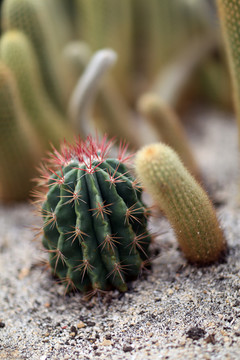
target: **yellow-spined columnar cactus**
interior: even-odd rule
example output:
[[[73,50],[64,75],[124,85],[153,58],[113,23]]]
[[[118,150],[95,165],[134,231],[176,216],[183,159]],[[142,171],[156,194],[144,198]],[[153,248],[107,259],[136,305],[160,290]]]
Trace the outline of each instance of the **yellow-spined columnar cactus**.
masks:
[[[136,171],[139,178],[146,190],[152,195],[153,199],[160,208],[165,214],[175,231],[177,239],[183,252],[188,260],[193,263],[202,264],[207,264],[218,260],[225,250],[226,244],[224,236],[212,204],[204,190],[190,174],[184,166],[175,151],[165,144],[157,143],[145,147],[138,152],[136,156]]]
[[[221,26],[225,42],[229,65],[233,89],[233,95],[238,122],[239,130],[239,137],[240,135],[240,0],[217,0],[218,9],[220,21]]]

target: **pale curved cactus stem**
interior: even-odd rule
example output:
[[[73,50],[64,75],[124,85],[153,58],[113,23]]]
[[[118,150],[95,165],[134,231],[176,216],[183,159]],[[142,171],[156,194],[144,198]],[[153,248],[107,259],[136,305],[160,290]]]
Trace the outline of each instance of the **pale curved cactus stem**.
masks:
[[[235,0],[217,0],[220,22],[225,42],[230,71],[233,90],[233,96],[236,112],[238,124],[239,138],[240,136],[240,60],[240,34],[239,30],[240,8],[240,2]]]
[[[226,248],[226,242],[215,212],[212,204],[205,192],[183,165],[177,154],[168,146],[161,143],[157,143],[145,147],[138,152],[136,156],[136,171],[139,178],[146,190],[151,194],[153,199],[164,213],[172,225],[181,248],[187,259],[192,263],[196,263],[202,265],[211,263],[218,260],[224,252]]]
[[[126,139],[132,149],[136,149],[140,147],[140,143],[132,122],[133,116],[128,106],[111,77],[106,74],[107,70],[112,66],[115,59],[112,50],[102,50],[93,55],[92,60],[88,63],[91,52],[89,47],[83,42],[71,42],[64,50],[63,56],[70,65],[73,74],[81,76],[70,99],[69,110],[70,117],[77,128],[81,129],[82,133],[93,133],[93,124],[102,134],[107,133],[111,137],[117,136],[118,139]],[[94,100],[96,111],[93,118],[93,123],[88,124],[91,119],[91,115],[90,111],[93,106]]]
[[[106,73],[113,65],[117,59],[117,55],[113,50],[109,49],[104,49],[96,52],[93,56],[89,64],[83,74],[80,78],[73,92],[69,105],[69,114],[75,127],[85,134],[93,133],[90,122],[91,116],[90,112],[98,89],[103,78]]]
[[[199,177],[199,170],[192,154],[186,134],[178,116],[174,110],[166,103],[156,95],[152,93],[147,93],[142,96],[139,100],[138,104],[138,108],[140,112],[148,121],[155,131],[160,140],[173,148],[178,154],[187,168],[194,176]]]

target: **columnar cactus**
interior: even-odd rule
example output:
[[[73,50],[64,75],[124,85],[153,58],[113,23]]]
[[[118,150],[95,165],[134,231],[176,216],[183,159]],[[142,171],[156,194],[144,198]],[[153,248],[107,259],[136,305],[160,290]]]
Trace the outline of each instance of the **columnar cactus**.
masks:
[[[162,141],[173,148],[178,154],[187,168],[194,176],[199,177],[199,171],[191,151],[186,134],[178,116],[174,110],[167,104],[155,94],[148,93],[143,95],[140,99],[138,103],[138,108],[144,117],[145,116],[156,132],[156,134],[160,139]]]
[[[124,93],[130,104],[133,105],[140,94],[152,85],[156,76],[163,67],[167,64],[175,57],[180,54],[191,40],[202,38],[206,39],[212,31],[210,11],[207,0],[196,1],[182,0],[110,0],[76,0],[79,28],[79,34],[82,39],[90,44],[94,51],[102,47],[111,47],[116,51],[120,59],[114,71],[117,81],[122,93]]]
[[[207,195],[201,187],[183,165],[175,151],[165,144],[158,143],[144,147],[138,152],[136,158],[136,171],[142,183],[146,189],[152,196],[157,205],[161,208],[170,222],[174,229],[181,248],[188,260],[193,263],[204,264],[211,263],[218,260],[226,248],[226,244],[223,233],[218,222],[214,209]]]
[[[65,109],[63,105],[66,100],[65,92],[67,85],[67,80],[65,77],[65,69],[61,67],[59,52],[57,45],[56,37],[59,37],[59,33],[54,35],[54,26],[48,12],[45,2],[41,0],[5,0],[3,4],[2,15],[3,30],[20,30],[28,37],[37,55],[45,88],[52,101],[61,109]]]
[[[7,32],[1,37],[0,46],[0,58],[11,70],[15,77],[22,102],[25,110],[32,122],[32,125],[38,133],[40,140],[44,143],[45,148],[49,147],[50,140],[57,147],[59,142],[64,137],[70,140],[72,136],[72,132],[64,118],[51,101],[46,92],[41,77],[37,59],[28,39],[24,34],[16,30]]]
[[[218,7],[220,20],[227,51],[229,66],[233,88],[233,94],[239,127],[239,137],[240,135],[240,60],[240,35],[239,28],[240,6],[240,2],[235,0],[217,0]]]
[[[127,291],[126,281],[136,278],[148,261],[150,238],[146,225],[148,212],[141,200],[141,190],[129,172],[124,162],[129,158],[125,156],[126,148],[122,147],[117,159],[108,157],[112,142],[107,142],[105,137],[101,142],[94,141],[90,136],[84,143],[80,141],[71,146],[64,144],[60,152],[54,151],[46,168],[52,164],[52,169],[44,170],[42,178],[45,185],[45,200],[41,209],[41,213],[44,219],[43,232],[43,244],[49,254],[49,260],[52,271],[66,286],[66,290],[77,289],[83,292],[90,290],[105,290],[114,287],[121,291]]]
[[[22,200],[26,198],[32,186],[31,179],[35,173],[35,169],[42,155],[38,139],[24,110],[18,91],[16,82],[13,75],[6,65],[0,62],[0,150],[0,199],[5,201]]]
[[[132,71],[133,64],[131,64],[132,58],[132,27],[131,0],[110,0],[76,0],[77,7],[79,32],[80,37],[88,43],[94,51],[99,50],[99,48],[108,47],[113,49],[120,55],[121,59],[113,70],[117,80],[117,83],[128,97],[132,96],[131,91],[132,91],[130,79]]]

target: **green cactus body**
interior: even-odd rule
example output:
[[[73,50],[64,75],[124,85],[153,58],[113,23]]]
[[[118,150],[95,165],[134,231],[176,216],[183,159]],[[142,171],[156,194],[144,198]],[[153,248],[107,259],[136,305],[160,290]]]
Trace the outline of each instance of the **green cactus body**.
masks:
[[[138,152],[136,156],[136,171],[140,180],[148,192],[152,195],[153,199],[160,208],[165,214],[173,227],[182,250],[189,261],[193,263],[206,264],[217,261],[226,248],[226,244],[223,233],[218,222],[214,209],[207,195],[183,165],[175,152],[165,144],[159,143],[147,146]]]
[[[26,113],[24,112],[18,92],[16,82],[13,75],[6,65],[0,62],[0,182],[1,186],[0,193],[0,199],[5,201],[22,200],[27,197],[31,188],[31,180],[35,173],[35,169],[41,157],[41,152],[39,144]]]
[[[56,150],[51,161],[55,160],[54,170],[50,173],[47,182],[47,190],[46,199],[43,204],[41,212],[44,219],[44,229],[43,244],[50,256],[50,263],[53,273],[59,277],[68,290],[76,288],[83,292],[93,289],[105,290],[114,287],[121,291],[127,291],[126,281],[137,277],[148,260],[148,250],[150,242],[150,236],[146,227],[146,209],[141,200],[141,192],[138,193],[136,183],[128,172],[123,157],[124,151],[120,153],[118,159],[109,158],[108,153],[111,143],[107,143],[105,137],[101,143],[94,142],[92,138],[88,138],[85,143],[78,142],[73,146],[64,146],[60,154]]]
[[[233,89],[233,94],[236,111],[237,115],[239,136],[240,136],[240,60],[240,27],[239,23],[240,11],[240,2],[235,0],[217,0],[219,14],[223,35],[225,41],[228,58],[230,72]]]
[[[227,70],[227,67],[223,58],[219,59],[215,59],[209,57],[203,64],[199,69],[195,75],[194,82],[197,87],[197,95],[198,93],[200,98],[201,96],[205,102],[209,102],[211,104],[216,104],[220,108],[226,110],[232,110],[233,106],[231,86],[229,74]],[[221,52],[219,56],[222,56]]]
[[[74,31],[69,17],[68,15],[64,4],[65,0],[49,0],[45,2],[46,9],[49,11],[50,18],[54,31],[55,32],[51,35],[55,35],[55,42],[57,41],[58,48],[61,51],[62,48],[67,45],[67,44],[70,40],[71,42],[74,35]]]
[[[37,55],[45,88],[52,101],[63,111],[66,98],[64,91],[66,87],[66,80],[64,76],[64,70],[59,62],[60,58],[55,37],[59,36],[59,34],[54,34],[54,27],[49,16],[45,2],[41,0],[6,0],[3,5],[2,14],[2,22],[4,30],[12,30],[16,29],[25,33],[30,40],[33,47]]]
[[[1,39],[0,44],[0,58],[12,71],[16,79],[22,102],[26,111],[32,122],[33,126],[38,133],[41,140],[44,144],[46,149],[49,145],[50,140],[57,147],[60,140],[64,138],[69,139],[73,138],[70,130],[61,115],[51,102],[46,93],[42,83],[37,61],[33,50],[30,43],[25,35],[18,31],[12,31],[4,34]]]

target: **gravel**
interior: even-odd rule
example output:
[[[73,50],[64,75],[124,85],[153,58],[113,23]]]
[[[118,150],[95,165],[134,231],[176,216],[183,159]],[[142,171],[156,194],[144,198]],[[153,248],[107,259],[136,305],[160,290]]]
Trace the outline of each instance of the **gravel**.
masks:
[[[43,266],[47,255],[42,249],[38,241],[33,241],[33,231],[31,227],[40,221],[34,216],[31,205],[21,204],[10,206],[0,206],[0,359],[62,360],[67,359],[138,359],[185,359],[240,359],[240,216],[236,206],[237,152],[236,128],[233,122],[221,114],[211,113],[197,115],[195,127],[191,129],[191,138],[196,156],[203,171],[205,184],[217,207],[220,220],[229,245],[229,250],[226,259],[209,267],[195,267],[188,264],[178,248],[173,232],[165,219],[153,218],[150,225],[153,230],[163,234],[157,237],[154,247],[159,254],[153,261],[152,270],[134,282],[130,283],[128,292],[121,294],[115,291],[95,297],[88,301],[79,292],[64,296],[64,288],[53,279],[49,270]]]

